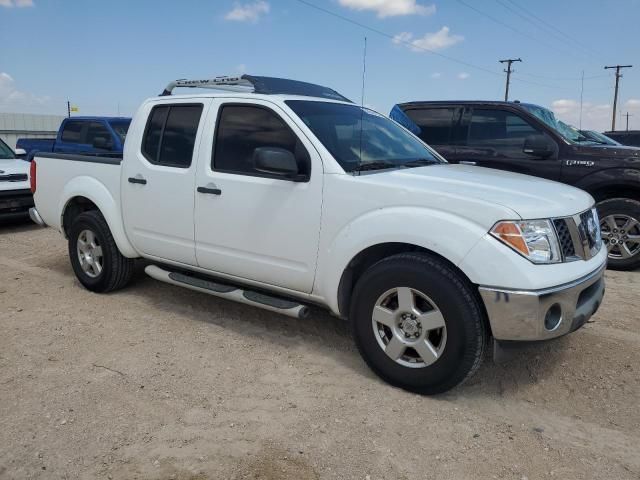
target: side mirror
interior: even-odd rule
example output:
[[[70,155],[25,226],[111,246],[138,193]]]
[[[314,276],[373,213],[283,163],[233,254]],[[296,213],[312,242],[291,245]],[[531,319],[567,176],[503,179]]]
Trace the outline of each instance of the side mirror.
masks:
[[[16,148],[14,151],[15,157],[18,159],[26,159],[27,154],[26,150],[25,150],[21,148]]]
[[[551,139],[544,135],[531,135],[526,137],[523,148],[523,152],[526,154],[541,158],[547,158],[553,154],[555,145],[553,143]]]
[[[294,181],[302,181],[306,180],[306,176],[300,175],[297,162],[293,153],[285,149],[277,147],[259,147],[254,150],[252,159],[255,170],[261,172],[279,176]]]
[[[113,145],[113,144],[112,140],[105,137],[95,137],[93,141],[92,146],[97,149],[110,150],[112,149]]]

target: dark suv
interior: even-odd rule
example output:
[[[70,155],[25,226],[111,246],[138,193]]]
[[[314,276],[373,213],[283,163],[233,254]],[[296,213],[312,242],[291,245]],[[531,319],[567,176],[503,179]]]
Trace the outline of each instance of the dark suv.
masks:
[[[569,184],[586,190],[595,198],[601,221],[602,235],[609,251],[609,266],[618,269],[632,269],[640,266],[640,148],[605,145],[586,138],[576,130],[556,120],[553,112],[540,106],[515,102],[475,101],[426,101],[398,104],[392,110],[390,116],[434,148],[451,163],[459,163],[506,170],[545,178]]]
[[[629,131],[613,131],[605,132],[605,135],[620,143],[624,145],[631,146],[640,147],[640,130],[631,130]]]

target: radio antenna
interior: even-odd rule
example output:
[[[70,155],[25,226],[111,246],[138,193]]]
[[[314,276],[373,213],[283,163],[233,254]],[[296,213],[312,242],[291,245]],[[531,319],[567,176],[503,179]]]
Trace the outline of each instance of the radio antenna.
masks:
[[[364,40],[363,59],[362,78],[361,101],[361,112],[360,127],[359,150],[359,156],[360,164],[362,164],[362,147],[363,127],[364,105],[365,84],[366,74],[366,62],[367,42],[367,38],[365,35]],[[359,174],[362,172],[359,170]]]

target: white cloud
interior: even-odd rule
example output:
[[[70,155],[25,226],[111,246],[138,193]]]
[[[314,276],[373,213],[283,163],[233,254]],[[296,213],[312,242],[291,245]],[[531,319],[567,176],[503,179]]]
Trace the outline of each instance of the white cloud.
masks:
[[[19,90],[15,85],[15,81],[8,73],[0,72],[0,110],[22,112],[31,111],[31,112],[40,110],[48,104],[50,98],[46,96],[40,96]]]
[[[13,7],[21,8],[28,7],[33,7],[34,5],[33,0],[0,0],[0,7],[12,8]]]
[[[457,78],[461,80],[465,80],[465,79],[469,78],[470,74],[465,72],[462,72],[457,75]]]
[[[440,72],[435,72],[431,74],[430,77],[434,79],[437,79],[442,77],[442,73]]]
[[[241,74],[245,74],[247,70],[247,69],[245,64],[238,64],[235,69],[236,73]]]
[[[234,8],[225,15],[225,20],[256,23],[262,15],[266,15],[270,10],[270,6],[268,2],[264,0],[258,0],[254,2],[241,4],[239,3],[235,4]]]
[[[435,13],[436,9],[435,5],[422,5],[417,3],[416,0],[339,0],[340,5],[358,11],[368,10],[375,11],[379,18],[383,18],[392,16],[413,15],[431,15]]]
[[[423,52],[426,50],[435,51],[444,49],[464,41],[464,37],[460,35],[454,35],[450,34],[450,28],[444,25],[439,31],[432,33],[428,33],[420,38],[414,38],[413,34],[409,32],[402,32],[394,36],[393,43],[398,44],[408,44],[409,48],[416,52]]]
[[[590,102],[583,102],[582,109],[582,128],[599,131],[603,131],[610,130],[612,108],[610,104],[598,104]],[[556,115],[558,119],[576,127],[580,127],[580,102],[573,99],[561,99],[551,102],[551,108]]]

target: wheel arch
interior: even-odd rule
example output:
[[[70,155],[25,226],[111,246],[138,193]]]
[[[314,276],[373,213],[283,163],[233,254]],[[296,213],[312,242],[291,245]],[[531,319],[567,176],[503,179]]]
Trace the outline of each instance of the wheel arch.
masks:
[[[445,263],[452,269],[459,273],[466,282],[473,287],[478,303],[482,311],[487,332],[491,333],[491,328],[487,316],[484,304],[474,284],[463,270],[442,255],[425,247],[416,244],[399,242],[387,242],[370,246],[360,251],[351,259],[342,273],[338,286],[337,299],[338,309],[342,317],[347,317],[349,312],[352,293],[355,286],[358,280],[367,269],[381,260],[400,253],[422,253],[436,258]]]
[[[60,209],[60,229],[67,238],[67,231],[73,220],[79,214],[89,210],[97,210],[103,215],[118,247],[123,256],[130,258],[135,258],[140,256],[127,238],[118,205],[108,189],[96,179],[88,177],[77,177],[64,188]]]

